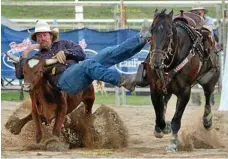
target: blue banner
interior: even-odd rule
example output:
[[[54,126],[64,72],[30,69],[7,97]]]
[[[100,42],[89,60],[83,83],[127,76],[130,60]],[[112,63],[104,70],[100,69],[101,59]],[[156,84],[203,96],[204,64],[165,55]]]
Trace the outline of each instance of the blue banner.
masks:
[[[125,29],[121,30],[106,32],[101,32],[94,30],[84,28],[82,29],[74,30],[67,32],[60,32],[60,40],[71,40],[81,45],[87,55],[87,59],[94,55],[99,51],[109,46],[113,46],[119,44],[138,33],[137,31],[129,29]],[[5,56],[5,52],[10,52],[15,55],[20,56],[23,51],[33,42],[29,38],[30,32],[35,31],[32,29],[21,31],[16,31],[9,28],[1,24],[1,40],[2,38],[1,45],[1,73],[2,77],[9,78],[15,78],[15,73],[14,66],[9,58]],[[136,73],[138,66],[146,57],[148,53],[148,46],[145,47],[141,52],[137,54],[133,57],[125,61],[124,61],[117,65],[112,67],[113,69],[117,69],[120,73],[125,74],[131,74]]]

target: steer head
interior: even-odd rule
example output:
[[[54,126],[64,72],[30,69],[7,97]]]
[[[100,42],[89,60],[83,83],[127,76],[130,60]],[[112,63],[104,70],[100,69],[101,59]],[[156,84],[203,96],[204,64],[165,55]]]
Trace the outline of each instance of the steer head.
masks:
[[[23,67],[24,79],[23,90],[29,92],[33,91],[40,87],[43,83],[44,77],[43,77],[47,70],[47,66],[57,63],[57,59],[45,59],[29,58],[25,63]],[[20,61],[18,60],[14,60],[17,59],[14,55],[7,53],[6,55],[11,59],[15,62],[13,63],[17,63]]]
[[[23,90],[26,91],[32,91],[36,89],[37,88],[42,85],[44,71],[45,69],[45,61],[41,59],[34,59],[32,58],[27,60],[24,66],[24,79]]]

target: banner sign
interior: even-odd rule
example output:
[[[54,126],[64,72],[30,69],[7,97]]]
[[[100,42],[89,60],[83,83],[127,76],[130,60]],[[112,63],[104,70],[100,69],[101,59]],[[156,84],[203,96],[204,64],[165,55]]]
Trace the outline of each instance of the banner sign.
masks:
[[[87,55],[87,58],[90,58],[96,54],[101,50],[109,46],[113,46],[121,43],[127,39],[137,34],[138,32],[134,30],[128,29],[106,32],[98,32],[98,31],[85,28],[82,29],[74,30],[67,32],[60,32],[60,40],[71,40],[79,44],[84,50]],[[7,78],[15,78],[15,73],[14,66],[12,62],[4,53],[9,52],[19,57],[21,54],[27,47],[33,43],[29,38],[30,32],[35,31],[32,29],[21,31],[16,31],[9,28],[1,24],[1,40],[2,38],[1,45],[1,73],[2,77]],[[136,73],[138,66],[146,57],[148,53],[148,46],[144,46],[146,47],[133,57],[116,65],[111,68],[113,69],[117,69],[120,73],[125,74],[131,74]],[[31,57],[35,52],[30,55]]]

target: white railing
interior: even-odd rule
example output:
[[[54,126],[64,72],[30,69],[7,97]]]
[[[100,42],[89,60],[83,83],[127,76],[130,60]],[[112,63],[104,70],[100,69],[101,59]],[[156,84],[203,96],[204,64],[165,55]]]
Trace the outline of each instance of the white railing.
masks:
[[[120,5],[121,2],[119,1],[85,1],[81,2],[69,1],[34,1],[32,2],[1,2],[1,5],[14,6],[107,6]],[[172,6],[179,7],[191,7],[194,5],[201,5],[208,6],[221,5],[223,1],[219,0],[221,1],[159,1],[159,4],[158,1],[124,1],[124,4],[127,6],[142,6],[149,7],[147,6],[162,7],[168,7]],[[228,0],[223,3],[228,4]]]
[[[111,6],[115,7],[121,5],[121,1],[67,1],[44,1],[22,2],[6,2],[6,1],[1,3],[1,5],[12,6],[63,6],[61,7],[70,6],[103,6]],[[222,3],[223,4],[221,0],[219,1],[158,1],[124,1],[124,5],[128,7],[134,6],[147,7],[190,7],[199,5],[216,7],[217,6],[221,8]],[[102,27],[102,25],[97,25],[92,27],[92,28],[96,28],[96,26],[100,28],[106,28],[111,27],[107,25],[115,23],[117,27],[120,22],[120,17],[115,17],[111,19],[81,19],[77,18],[73,19],[43,19],[50,23],[57,21],[57,23],[56,27],[63,28],[73,29],[77,28],[84,27],[83,25],[78,26],[80,25],[74,23],[89,23],[93,24],[96,23],[96,24],[100,23],[104,25],[104,24],[108,26],[107,27]],[[33,18],[34,19],[10,19],[11,21],[19,23],[18,25],[21,26],[24,24],[28,27],[33,27],[34,23],[38,20]],[[127,19],[128,24],[138,24],[143,22],[143,19]],[[140,26],[135,26],[132,28],[136,29]],[[223,3],[228,4],[228,0]]]
[[[81,20],[71,19],[56,19],[58,20],[52,19],[42,19],[49,23],[52,23],[57,21],[59,23],[113,23],[117,21],[113,19],[85,19]],[[36,19],[8,19],[11,20],[12,22],[29,23],[34,23],[38,20]],[[143,19],[127,19],[127,22],[132,23],[141,23],[145,20]],[[152,21],[151,18],[149,21],[153,22]]]

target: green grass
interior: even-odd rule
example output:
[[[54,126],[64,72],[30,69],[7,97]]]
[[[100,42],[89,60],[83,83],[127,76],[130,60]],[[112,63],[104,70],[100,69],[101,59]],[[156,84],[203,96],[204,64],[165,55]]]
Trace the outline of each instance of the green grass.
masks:
[[[25,18],[50,19],[73,19],[75,16],[75,11],[74,6],[70,7],[46,6],[6,6],[2,5],[1,7],[2,11],[2,16],[6,17],[7,18]],[[84,18],[87,19],[110,19],[114,18],[114,12],[118,12],[117,11],[114,7],[106,6],[98,7],[93,6],[95,7],[84,7]],[[127,18],[131,19],[132,18],[145,18],[149,19],[153,17],[153,13],[155,9],[154,7],[128,7],[127,10]],[[208,16],[216,17],[216,11],[214,7],[210,8],[208,8],[209,10]],[[179,13],[179,9],[183,9],[187,12],[190,8],[185,7],[183,8],[170,7],[169,9],[173,8],[175,14]],[[33,1],[31,0],[6,0],[9,1]],[[82,0],[85,1],[96,1],[94,0]],[[45,0],[40,0],[43,1],[47,1]],[[159,8],[157,9],[161,9],[161,7]]]
[[[134,94],[130,95],[127,95],[126,98],[126,104],[129,105],[149,105],[151,104],[150,97],[148,96],[138,96]],[[96,98],[95,103],[98,104],[115,104],[115,94],[113,93],[109,93],[108,96],[102,95],[104,96],[100,95],[102,94],[96,93]],[[120,100],[122,100],[121,98],[120,96]]]
[[[150,96],[139,96],[134,93],[130,95],[127,95],[126,98],[126,104],[129,105],[151,105],[151,103]],[[103,95],[103,97],[100,93],[96,93],[96,97],[95,104],[115,104],[115,94],[113,93],[108,93],[108,96]],[[1,99],[5,101],[20,101],[20,93],[18,92],[14,92],[2,91],[1,94]],[[219,105],[220,101],[220,93],[216,93],[215,96],[215,101],[216,105]],[[202,92],[201,94],[202,104],[204,104],[204,96]],[[29,98],[28,94],[24,92],[25,98]],[[191,100],[190,101],[191,103]]]
[[[11,92],[5,91],[1,91],[1,100],[10,101],[20,101],[20,93],[17,91],[9,91]],[[28,96],[28,94],[26,93],[24,93],[26,99]]]
[[[149,105],[151,104],[150,97],[148,96],[138,96],[134,94],[135,95],[126,96],[127,104],[130,105]],[[103,95],[103,97],[100,93],[96,93],[96,97],[95,104],[115,104],[115,94],[113,93],[108,93],[108,96]],[[18,92],[14,92],[2,91],[1,94],[1,99],[7,101],[20,101],[20,93]],[[28,94],[24,92],[25,98],[29,98]]]

